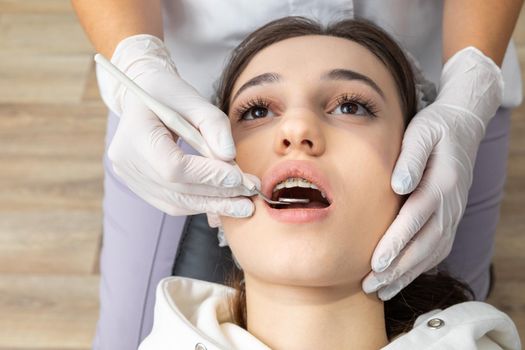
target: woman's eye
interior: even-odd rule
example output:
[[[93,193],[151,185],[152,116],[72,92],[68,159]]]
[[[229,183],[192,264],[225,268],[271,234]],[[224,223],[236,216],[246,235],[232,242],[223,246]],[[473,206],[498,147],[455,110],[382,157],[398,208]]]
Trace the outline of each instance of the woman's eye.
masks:
[[[337,107],[337,108],[333,110],[332,114],[346,114],[361,115],[365,116],[369,115],[369,113],[367,109],[362,105],[358,103],[354,102],[345,102],[341,104]]]
[[[247,111],[241,116],[241,119],[246,120],[252,120],[262,118],[269,116],[273,116],[272,112],[267,109],[269,108],[258,106],[256,106],[251,108]]]

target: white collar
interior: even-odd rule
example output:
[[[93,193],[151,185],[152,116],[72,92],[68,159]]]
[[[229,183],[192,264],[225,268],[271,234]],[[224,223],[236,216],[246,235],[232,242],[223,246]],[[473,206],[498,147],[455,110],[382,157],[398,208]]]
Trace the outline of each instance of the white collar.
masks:
[[[272,350],[254,336],[234,323],[229,312],[228,297],[235,293],[235,289],[223,285],[184,277],[167,277],[160,282],[157,289],[156,298],[154,325],[151,333],[140,346],[138,350],[170,350],[175,349],[186,350],[229,350],[233,349]],[[444,310],[434,310],[418,317],[412,330],[398,337],[381,350],[430,349],[506,349],[517,350],[521,349],[520,340],[515,325],[509,317],[492,306],[481,302],[464,302],[450,307]],[[429,327],[428,322],[433,319],[443,321],[443,326],[436,328]],[[196,346],[200,343],[201,347]]]

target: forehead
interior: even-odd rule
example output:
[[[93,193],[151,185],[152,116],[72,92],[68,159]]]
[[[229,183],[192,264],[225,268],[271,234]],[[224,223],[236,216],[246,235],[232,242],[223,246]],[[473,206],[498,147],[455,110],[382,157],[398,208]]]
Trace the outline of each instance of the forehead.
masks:
[[[283,76],[284,80],[304,80],[313,79],[318,80],[321,75],[328,70],[344,68],[349,69],[365,75],[375,81],[378,85],[387,90],[396,86],[391,74],[382,62],[371,52],[365,47],[355,42],[343,38],[319,35],[309,35],[282,40],[269,46],[256,54],[248,64],[235,83],[234,92],[245,82],[255,76],[269,72],[274,72]]]

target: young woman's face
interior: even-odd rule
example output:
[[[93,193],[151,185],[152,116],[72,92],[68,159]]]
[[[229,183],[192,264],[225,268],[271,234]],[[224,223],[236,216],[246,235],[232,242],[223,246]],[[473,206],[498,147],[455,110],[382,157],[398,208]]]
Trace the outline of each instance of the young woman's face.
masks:
[[[400,103],[394,80],[387,68],[365,47],[346,39],[315,35],[288,39],[274,44],[259,52],[250,62],[234,84],[229,114],[237,150],[237,162],[243,171],[259,177],[266,192],[272,194],[275,170],[307,167],[320,177],[314,181],[324,189],[331,204],[325,209],[282,209],[274,216],[265,202],[258,197],[253,197],[256,209],[252,217],[244,219],[221,217],[226,237],[233,252],[246,274],[258,279],[273,283],[302,286],[327,286],[359,282],[370,270],[370,260],[375,246],[395,217],[401,204],[401,198],[391,190],[390,179],[400,149],[404,127]],[[287,215],[296,210],[296,216]],[[315,215],[305,214],[307,210]]]

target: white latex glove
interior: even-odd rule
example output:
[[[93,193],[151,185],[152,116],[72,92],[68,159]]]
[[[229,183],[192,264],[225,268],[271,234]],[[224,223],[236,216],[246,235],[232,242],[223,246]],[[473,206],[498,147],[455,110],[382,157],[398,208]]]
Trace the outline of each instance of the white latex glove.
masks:
[[[376,247],[371,262],[373,271],[363,280],[362,287],[366,293],[377,291],[380,299],[389,300],[418,276],[436,266],[449,254],[454,240],[456,229],[465,209],[472,180],[474,163],[479,145],[484,136],[486,127],[500,105],[502,100],[503,80],[500,68],[480,51],[472,46],[458,52],[445,63],[442,72],[439,92],[435,102],[420,111],[409,124],[405,133],[401,152],[394,169],[391,184],[397,194],[411,193],[398,215]]]
[[[118,128],[108,150],[108,157],[112,162],[114,171],[126,184],[131,190],[155,207],[171,215],[187,215],[208,212],[223,215],[241,217],[251,216],[255,208],[250,199],[236,196],[247,196],[252,194],[241,185],[241,173],[231,165],[225,162],[233,159],[236,153],[228,117],[221,111],[199,95],[195,89],[179,77],[175,66],[165,45],[159,38],[149,35],[136,35],[123,40],[117,47],[111,61],[138,84],[155,98],[169,106],[199,129],[203,137],[218,159],[211,159],[200,156],[185,154],[176,143],[177,136],[131,92],[101,69],[96,70],[102,97],[110,109],[120,116]],[[250,179],[260,186],[258,177],[248,175]]]

